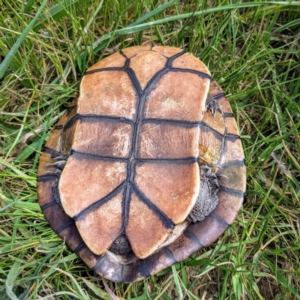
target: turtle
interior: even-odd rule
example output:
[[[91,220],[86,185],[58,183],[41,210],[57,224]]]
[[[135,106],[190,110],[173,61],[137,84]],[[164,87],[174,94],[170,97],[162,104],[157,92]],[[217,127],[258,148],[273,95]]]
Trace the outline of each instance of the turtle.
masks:
[[[141,280],[185,259],[198,250],[210,245],[220,237],[235,219],[243,201],[246,184],[246,172],[242,143],[232,109],[221,88],[213,79],[206,65],[193,55],[177,47],[144,45],[129,47],[105,57],[87,70],[81,81],[79,94],[71,102],[55,127],[40,156],[37,183],[38,200],[42,211],[52,228],[81,259],[96,273],[112,281],[126,283]]]

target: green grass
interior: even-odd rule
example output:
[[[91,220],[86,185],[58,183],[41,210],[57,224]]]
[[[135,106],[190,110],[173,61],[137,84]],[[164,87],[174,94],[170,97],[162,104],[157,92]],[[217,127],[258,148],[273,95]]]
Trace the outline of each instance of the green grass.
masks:
[[[256,2],[226,1],[136,1],[132,0],[88,1],[19,1],[0,0],[0,97],[0,299],[110,299],[109,289],[121,299],[300,299],[300,120],[300,1],[281,1]],[[205,62],[228,96],[239,126],[246,156],[247,172],[247,191],[243,207],[234,223],[216,243],[186,260],[143,281],[131,284],[117,284],[103,280],[92,272],[72,253],[49,227],[37,203],[36,182],[38,159],[43,145],[68,102],[77,92],[82,75],[88,67],[103,57],[119,49],[144,43],[178,46],[186,49]]]

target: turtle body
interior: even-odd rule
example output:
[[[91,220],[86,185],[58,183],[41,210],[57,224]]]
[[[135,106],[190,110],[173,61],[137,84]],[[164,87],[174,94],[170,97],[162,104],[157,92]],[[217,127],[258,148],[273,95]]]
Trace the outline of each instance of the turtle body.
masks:
[[[53,229],[82,260],[97,273],[111,280],[119,282],[131,282],[140,280],[186,258],[196,251],[214,242],[234,220],[242,204],[246,181],[243,150],[236,123],[230,105],[219,86],[212,78],[206,66],[192,55],[178,48],[158,46],[137,46],[128,48],[107,57],[90,68],[82,79],[79,97],[72,102],[56,126],[41,155],[38,173],[38,198],[42,211]]]

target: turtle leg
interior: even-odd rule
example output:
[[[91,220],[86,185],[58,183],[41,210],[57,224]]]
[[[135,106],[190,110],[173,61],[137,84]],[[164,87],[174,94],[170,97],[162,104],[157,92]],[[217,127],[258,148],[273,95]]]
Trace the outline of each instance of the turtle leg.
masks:
[[[209,109],[214,116],[215,116],[217,111],[220,111],[221,113],[221,110],[218,103],[217,99],[216,99],[213,97],[208,96],[206,102],[206,108],[207,112]]]
[[[212,212],[216,207],[219,201],[217,194],[219,190],[219,187],[217,175],[211,171],[211,168],[206,165],[201,165],[200,168],[200,193],[196,202],[191,212],[187,218],[188,222],[194,223],[198,222],[202,220]]]

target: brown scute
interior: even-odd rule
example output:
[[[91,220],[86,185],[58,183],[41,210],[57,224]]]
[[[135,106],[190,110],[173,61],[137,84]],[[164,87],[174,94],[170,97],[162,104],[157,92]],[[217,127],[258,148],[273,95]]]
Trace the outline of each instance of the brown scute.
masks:
[[[125,57],[118,52],[116,53],[115,53],[106,57],[95,64],[87,70],[87,72],[92,71],[98,69],[114,67],[122,67],[125,65],[126,59]]]
[[[224,135],[225,131],[225,126],[224,119],[220,111],[216,111],[215,115],[209,110],[205,112],[202,120],[205,124],[209,124],[210,127],[221,134]]]
[[[74,122],[72,125],[73,126],[67,126],[62,130],[61,135],[61,148],[60,150],[64,156],[69,156],[72,149],[72,148],[74,137],[75,132],[76,132],[79,121],[75,119],[71,119],[75,121]]]
[[[190,225],[187,230],[193,233],[197,238],[201,244],[205,247],[210,245],[214,242],[224,233],[228,226],[225,221],[222,221],[222,219],[208,215],[204,220],[197,223],[193,224]]]
[[[90,212],[82,218],[76,221],[76,225],[81,236],[86,244],[93,253],[100,255],[107,251],[113,242],[120,234],[122,226],[122,201],[123,189],[117,195],[104,204],[98,208]]]
[[[171,255],[166,255],[166,252],[165,254],[164,249],[161,250],[155,253],[150,257],[149,257],[145,263],[146,266],[149,273],[152,275],[156,274],[156,273],[165,268],[176,263],[173,256],[171,252],[168,253]]]
[[[159,53],[168,58],[173,56],[183,51],[182,49],[176,47],[162,46],[155,46],[151,49],[154,51]]]
[[[88,267],[92,269],[95,265],[97,261],[97,259],[100,259],[93,253],[92,253],[90,249],[86,247],[84,247],[79,251],[78,255],[85,263]],[[79,236],[79,233],[78,232],[75,234]]]
[[[224,113],[232,113],[232,110],[230,104],[226,98],[224,97],[223,97],[219,99],[218,102],[219,107],[222,111]]]
[[[185,259],[191,254],[199,250],[199,243],[196,241],[187,237],[185,234],[183,234],[177,238],[173,243],[168,246],[169,250],[173,253],[174,258],[179,262]]]
[[[196,122],[200,121],[202,117],[202,111],[204,110],[210,82],[210,79],[204,79],[195,74],[182,72],[172,72],[170,71],[163,76],[157,83],[147,98],[144,113],[144,118],[151,118],[166,119]]]
[[[222,140],[223,138],[218,135],[208,128],[204,126],[203,125],[200,129],[199,140],[199,163],[202,164],[218,164],[222,154],[221,152],[222,146]]]
[[[56,182],[56,178],[54,177],[53,179],[48,181],[42,182],[37,181],[37,191],[39,204],[41,207],[45,205],[54,201],[53,193],[52,192],[52,188],[55,186]]]
[[[126,164],[119,162],[113,162],[89,159],[82,158],[79,154],[78,158],[75,154],[74,156],[69,156],[67,163],[64,168],[59,183],[59,189],[61,201],[65,211],[69,216],[73,217],[92,204],[96,201],[106,196],[110,193],[126,179]]]
[[[84,115],[96,115],[122,117],[132,119],[134,119],[136,111],[137,96],[136,91],[127,73],[123,71],[102,71],[84,76],[82,80],[80,90],[81,90],[78,105],[78,113]]]
[[[199,127],[186,128],[179,126],[175,126],[173,125],[149,123],[142,125],[140,135],[138,150],[138,158],[176,158],[197,157],[198,153],[197,148],[199,131]]]
[[[222,168],[222,175],[219,179],[219,184],[227,188],[234,189],[243,192],[245,191],[246,185],[245,179],[246,177],[246,170],[245,166],[231,165]]]
[[[214,211],[214,214],[217,215],[223,219],[229,224],[232,224],[235,219],[238,212],[242,205],[243,201],[243,197],[239,197],[239,196],[228,193],[224,190],[220,190],[218,193],[219,202],[217,207]]]
[[[165,227],[159,217],[145,204],[140,200],[138,198],[135,193],[132,193],[131,197],[129,213],[129,218],[127,227],[125,231],[131,245],[133,251],[138,258],[142,259],[149,256],[151,254],[164,242],[172,230]]]
[[[45,146],[56,151],[60,151],[60,144],[61,134],[61,130],[55,129],[54,130],[52,133],[51,137],[47,142]]]
[[[199,167],[196,162],[188,165],[180,164],[171,164],[139,163],[136,167],[136,171],[135,182],[138,187],[147,197],[176,224],[182,223],[190,212],[194,205],[199,194],[200,182]],[[152,216],[152,215],[144,219],[147,223]]]
[[[214,81],[212,81],[210,87],[209,96],[212,97],[216,96],[223,93],[223,91],[218,84]]]
[[[226,138],[225,141],[225,147],[226,151],[222,158],[222,164],[225,164],[233,160],[243,160],[244,158],[244,154],[242,146],[241,140],[238,138],[234,140],[233,141],[228,138]]]
[[[189,69],[205,73],[206,74],[210,75],[210,72],[204,63],[197,58],[193,56],[193,55],[189,53],[185,53],[174,60],[171,67],[185,69]]]
[[[131,148],[132,126],[128,124],[114,121],[110,120],[93,121],[93,122],[83,120],[78,123],[76,131],[72,148],[75,150],[82,152],[96,155],[100,156],[117,157],[128,157]]]
[[[124,49],[122,49],[122,51],[127,58],[131,58],[139,53],[140,53],[151,50],[151,46],[150,45],[148,46],[137,46]]]
[[[142,52],[133,57],[130,62],[130,67],[133,69],[140,84],[142,89],[144,89],[149,81],[155,74],[156,73],[162,69],[163,69],[167,61],[165,57],[153,51],[148,51],[146,52]]]
[[[49,164],[53,164],[53,159],[51,158],[51,154],[46,152],[43,152],[40,157],[38,169],[38,175],[40,176],[44,175],[48,175],[49,173],[47,172],[52,172],[54,173],[56,169],[57,168],[53,166],[49,166]]]
[[[230,117],[225,119],[226,127],[227,134],[232,134],[239,135],[239,131],[235,120],[233,117]]]

